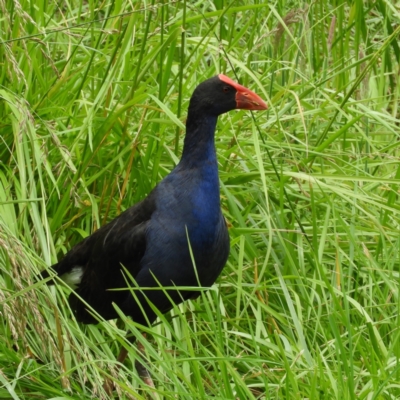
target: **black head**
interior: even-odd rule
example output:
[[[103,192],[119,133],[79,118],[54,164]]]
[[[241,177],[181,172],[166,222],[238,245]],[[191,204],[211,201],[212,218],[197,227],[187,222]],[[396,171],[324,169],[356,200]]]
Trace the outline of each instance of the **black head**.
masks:
[[[219,115],[234,109],[261,110],[267,109],[265,102],[256,94],[250,90],[236,83],[221,73],[199,84],[196,88],[191,98],[189,108],[210,115]]]

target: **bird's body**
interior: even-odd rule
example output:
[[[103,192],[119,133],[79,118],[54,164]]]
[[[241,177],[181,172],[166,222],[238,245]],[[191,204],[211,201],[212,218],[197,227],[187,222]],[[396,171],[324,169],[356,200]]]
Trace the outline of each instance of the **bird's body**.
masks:
[[[265,109],[266,105],[259,97],[223,75],[219,75],[204,82],[197,87],[190,101],[185,142],[181,160],[172,172],[158,184],[144,200],[130,208],[71,249],[60,262],[52,267],[58,275],[77,284],[76,295],[72,293],[69,301],[78,321],[93,324],[98,320],[89,309],[92,308],[105,319],[112,319],[118,316],[113,304],[117,305],[123,312],[137,322],[143,324],[151,324],[157,318],[151,303],[162,313],[169,311],[173,305],[197,296],[200,292],[190,289],[202,286],[207,288],[215,282],[226,262],[229,252],[229,237],[225,221],[221,211],[217,160],[214,142],[214,136],[218,115],[235,108],[256,109]],[[239,96],[245,90],[250,94],[250,101]],[[247,106],[239,102],[247,100]],[[46,271],[42,277],[50,275]]]

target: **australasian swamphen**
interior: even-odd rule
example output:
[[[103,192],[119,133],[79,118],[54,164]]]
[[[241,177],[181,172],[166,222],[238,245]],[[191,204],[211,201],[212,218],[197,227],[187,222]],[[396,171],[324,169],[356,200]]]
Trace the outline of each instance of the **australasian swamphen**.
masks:
[[[72,292],[69,298],[70,305],[78,321],[84,323],[97,323],[97,319],[85,303],[89,305],[106,320],[117,318],[118,314],[113,306],[114,302],[128,316],[138,323],[148,325],[155,321],[156,315],[150,302],[163,314],[172,309],[173,305],[198,296],[199,292],[186,289],[190,287],[209,287],[215,282],[226,262],[229,252],[229,237],[225,221],[221,211],[217,160],[214,139],[215,130],[218,116],[233,109],[258,110],[268,109],[266,103],[255,93],[220,74],[198,84],[190,100],[182,158],[174,170],[157,185],[144,200],[133,206],[75,246],[52,268],[62,279],[77,286],[78,297]],[[134,290],[134,296],[130,290],[110,290],[127,287],[128,279],[124,267],[137,283],[131,287],[156,288],[160,290]],[[181,290],[173,289],[161,290],[160,287],[187,287]],[[41,274],[42,279],[52,275],[46,271]]]

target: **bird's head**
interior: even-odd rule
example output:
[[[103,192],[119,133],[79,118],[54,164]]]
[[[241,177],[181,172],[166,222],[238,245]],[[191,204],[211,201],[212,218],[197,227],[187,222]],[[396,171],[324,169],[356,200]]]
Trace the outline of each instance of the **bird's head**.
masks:
[[[219,115],[234,109],[257,110],[267,110],[267,105],[257,94],[243,86],[235,82],[223,74],[219,74],[199,84],[196,88],[193,94],[190,102],[190,106],[212,115]]]

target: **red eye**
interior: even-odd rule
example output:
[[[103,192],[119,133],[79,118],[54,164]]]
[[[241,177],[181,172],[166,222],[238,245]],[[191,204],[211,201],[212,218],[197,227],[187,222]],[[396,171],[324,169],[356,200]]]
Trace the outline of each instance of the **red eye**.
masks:
[[[231,90],[230,89],[228,86],[224,86],[223,88],[223,92],[226,93],[227,93]]]

